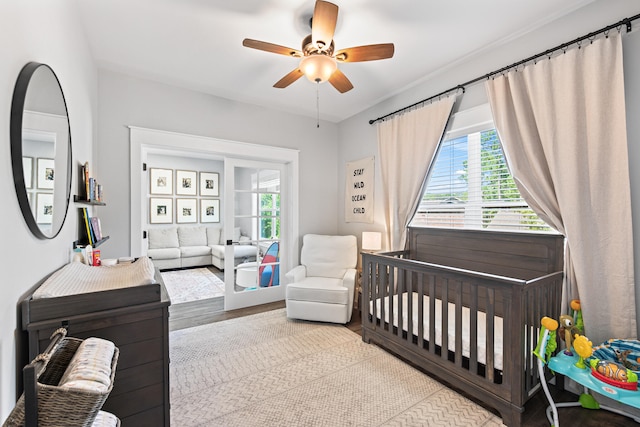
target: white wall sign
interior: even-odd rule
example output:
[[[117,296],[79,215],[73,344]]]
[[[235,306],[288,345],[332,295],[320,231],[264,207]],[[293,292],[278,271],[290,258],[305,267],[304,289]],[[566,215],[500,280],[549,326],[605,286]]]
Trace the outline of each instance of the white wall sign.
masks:
[[[373,223],[373,216],[374,176],[374,157],[369,157],[360,160],[346,163],[346,177],[345,222],[352,222]]]

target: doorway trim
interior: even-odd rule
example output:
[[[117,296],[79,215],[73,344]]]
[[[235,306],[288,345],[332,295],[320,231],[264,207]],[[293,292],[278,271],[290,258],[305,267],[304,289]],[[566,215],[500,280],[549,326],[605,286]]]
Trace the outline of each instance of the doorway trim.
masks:
[[[287,233],[290,237],[287,242],[286,259],[281,259],[283,269],[294,265],[298,251],[299,233],[299,150],[265,145],[241,142],[140,127],[128,126],[130,135],[130,231],[130,251],[132,258],[146,255],[147,246],[144,235],[148,205],[145,174],[149,171],[143,171],[142,165],[147,162],[148,153],[181,156],[196,154],[200,157],[221,160],[227,157],[254,160],[264,160],[283,164],[288,177],[287,181],[289,186],[290,202],[285,208],[290,210],[288,216]]]

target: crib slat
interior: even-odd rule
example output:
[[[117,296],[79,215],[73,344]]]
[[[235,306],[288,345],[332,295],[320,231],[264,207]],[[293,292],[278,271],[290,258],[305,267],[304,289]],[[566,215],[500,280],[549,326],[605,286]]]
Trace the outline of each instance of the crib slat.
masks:
[[[442,292],[442,297],[441,302],[442,312],[441,339],[441,357],[446,360],[448,359],[448,313],[449,309],[448,305],[449,297],[449,279],[445,277],[443,281]]]
[[[394,268],[394,273],[393,277],[397,277],[397,281],[395,283],[395,289],[396,287],[395,295],[397,295],[398,306],[397,309],[397,336],[402,339],[403,327],[403,323],[404,305],[403,300],[405,279],[404,281],[405,273],[404,275],[405,270],[400,268]]]
[[[371,321],[374,330],[376,327],[376,320],[378,317],[378,308],[376,302],[380,297],[378,293],[379,286],[378,282],[378,278],[373,275],[373,263],[367,263],[366,277],[363,289],[361,306],[364,313],[362,317],[362,321],[368,321],[368,317],[369,303],[372,302],[371,307]],[[376,261],[376,269],[380,268],[379,263]]]
[[[435,354],[435,304],[436,298],[435,291],[436,275],[430,275],[429,280],[429,339],[429,353]]]
[[[475,374],[478,372],[477,354],[478,344],[477,340],[478,324],[478,288],[476,284],[472,283],[470,285],[470,335],[470,346],[469,371]]]
[[[393,297],[396,293],[397,290],[395,286],[394,279],[394,266],[389,266],[387,281],[388,279],[388,286],[387,290],[389,298],[388,304],[389,320],[389,330],[392,335],[393,331],[396,307],[395,306]]]
[[[495,289],[491,288],[487,288],[486,317],[486,370],[486,377],[489,381],[494,382],[494,331],[495,301]]]
[[[413,339],[413,287],[415,272],[408,271],[406,275],[407,287],[406,286],[407,298],[407,341],[412,345]]]
[[[425,279],[425,275],[419,272],[418,293],[418,314],[417,318],[418,322],[418,344],[420,348],[424,348],[424,293]]]
[[[455,363],[458,368],[462,367],[462,360],[463,356],[462,351],[463,346],[462,345],[463,332],[462,323],[462,303],[463,305],[462,296],[462,281],[455,281],[455,288],[456,292],[455,303],[455,348],[454,352],[455,356]]]
[[[379,276],[378,280],[379,284],[380,312],[380,318],[381,320],[380,325],[382,329],[386,329],[385,320],[387,311],[386,306],[385,299],[388,295],[386,290],[387,288],[387,265],[379,266]]]

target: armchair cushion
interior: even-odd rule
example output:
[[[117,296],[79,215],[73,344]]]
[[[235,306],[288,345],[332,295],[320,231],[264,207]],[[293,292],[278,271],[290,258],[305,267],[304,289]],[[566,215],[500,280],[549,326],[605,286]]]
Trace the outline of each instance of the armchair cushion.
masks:
[[[333,236],[308,234],[303,237],[303,246],[301,252],[300,264],[307,266],[307,276],[315,276],[335,278],[343,278],[348,268],[355,268],[357,261],[357,241],[355,236]]]
[[[349,304],[349,293],[347,288],[342,285],[343,281],[341,279],[314,277],[310,277],[289,285],[287,289],[287,299],[335,304]]]

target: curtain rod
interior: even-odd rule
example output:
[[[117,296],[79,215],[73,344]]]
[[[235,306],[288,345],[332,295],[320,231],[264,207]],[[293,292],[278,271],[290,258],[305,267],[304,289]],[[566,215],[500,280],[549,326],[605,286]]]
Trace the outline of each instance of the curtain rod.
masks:
[[[542,57],[546,56],[550,57],[554,52],[565,49],[574,44],[580,44],[583,40],[592,39],[601,34],[606,33],[612,29],[620,28],[625,25],[627,34],[632,28],[631,22],[640,19],[640,13],[629,18],[625,18],[617,22],[573,40],[562,44],[502,68],[453,87],[449,89],[400,109],[375,119],[369,120],[370,125],[410,109],[416,106],[433,100],[446,94],[459,90],[465,91],[466,87],[479,82],[485,80],[509,70],[530,62]]]

